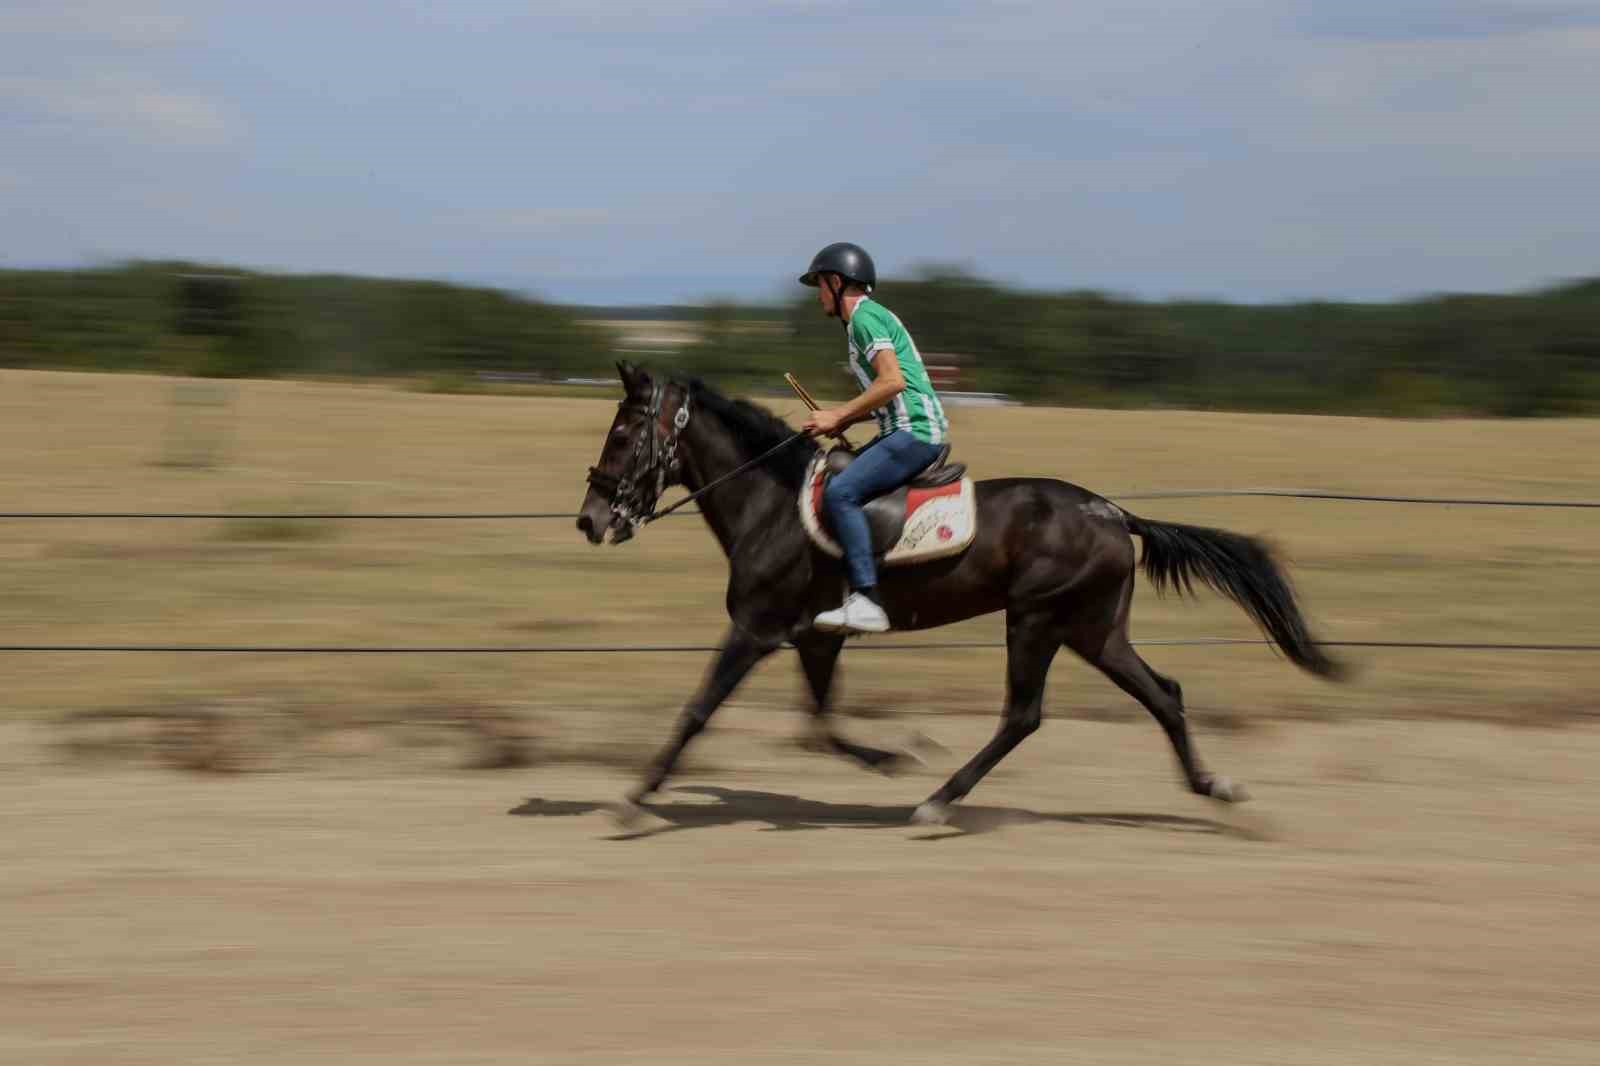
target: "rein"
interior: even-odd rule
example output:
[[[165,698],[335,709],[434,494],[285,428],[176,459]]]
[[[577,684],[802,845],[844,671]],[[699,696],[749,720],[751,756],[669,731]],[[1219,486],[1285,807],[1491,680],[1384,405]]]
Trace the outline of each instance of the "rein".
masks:
[[[629,405],[625,399],[621,406],[642,409],[648,419],[648,430],[637,439],[625,471],[620,478],[591,467],[587,480],[609,499],[614,518],[620,517],[630,532],[670,514],[719,485],[747,471],[808,434],[798,431],[753,459],[718,477],[665,509],[658,510],[655,506],[670,479],[679,475],[678,441],[690,419],[690,394],[685,388],[680,408],[674,415],[666,440],[662,441],[658,432],[666,391],[663,385],[654,386],[649,405]],[[643,501],[641,489],[654,480],[654,489],[648,504]],[[637,514],[634,507],[649,507],[648,513]]]
[[[756,466],[807,434],[802,430],[787,438],[760,455],[712,481],[681,499],[665,510],[654,511],[637,523],[642,525],[664,517],[720,484]]]

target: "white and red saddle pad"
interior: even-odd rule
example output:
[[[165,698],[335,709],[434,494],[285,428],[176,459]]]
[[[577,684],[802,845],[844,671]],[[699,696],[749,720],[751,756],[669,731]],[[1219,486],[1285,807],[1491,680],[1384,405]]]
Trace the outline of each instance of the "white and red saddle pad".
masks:
[[[904,487],[869,502],[868,508],[903,507],[903,522],[895,542],[887,546],[873,543],[882,565],[893,566],[927,561],[960,553],[970,545],[976,534],[976,509],[972,478],[963,477],[959,481],[932,488]],[[822,496],[827,473],[826,454],[820,454],[809,467],[798,498],[799,517],[811,541],[826,554],[842,559],[843,550],[828,530],[822,512]]]

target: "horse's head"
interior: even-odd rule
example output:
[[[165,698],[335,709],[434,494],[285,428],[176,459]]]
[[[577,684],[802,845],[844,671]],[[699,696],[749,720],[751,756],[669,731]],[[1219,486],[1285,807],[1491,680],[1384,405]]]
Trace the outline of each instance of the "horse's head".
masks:
[[[653,380],[648,373],[624,361],[616,364],[626,392],[605,439],[598,462],[588,473],[589,486],[576,523],[592,544],[600,544],[610,529],[614,545],[631,538],[637,525],[651,515],[665,487],[680,483],[679,437],[688,422],[690,399],[688,388],[677,382]]]

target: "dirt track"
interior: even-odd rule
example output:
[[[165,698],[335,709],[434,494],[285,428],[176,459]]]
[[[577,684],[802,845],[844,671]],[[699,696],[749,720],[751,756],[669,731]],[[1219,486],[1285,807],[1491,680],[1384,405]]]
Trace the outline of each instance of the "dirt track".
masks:
[[[1230,815],[1179,792],[1161,734],[1136,709],[1100,676],[1064,660],[1050,678],[1047,725],[979,788],[954,832],[907,827],[909,809],[988,736],[1004,679],[995,651],[847,655],[842,705],[863,740],[923,729],[951,750],[932,774],[888,781],[794,747],[800,688],[792,660],[772,663],[722,712],[651,835],[619,841],[605,813],[704,667],[704,658],[8,656],[0,728],[0,1064],[816,1063],[1368,1064],[1600,1062],[1600,803],[1594,657],[1449,652],[1363,653],[1356,684],[1319,687],[1263,650],[1167,649],[1154,661],[1186,686],[1203,754],[1256,790],[1257,803]],[[469,644],[712,641],[721,630],[724,562],[698,523],[663,524],[622,554],[590,550],[567,524],[338,523],[285,527],[34,522],[0,528],[0,627],[21,643]],[[139,377],[0,372],[0,439],[17,508],[394,512],[573,507],[612,403],[423,395],[376,387],[247,382],[225,407],[213,465],[177,466],[166,451],[211,431],[184,422],[183,384]],[[963,453],[984,476],[1028,471],[1120,488],[1282,484],[1465,496],[1589,498],[1600,422],[1419,422],[1029,409],[961,410]],[[1580,511],[1288,508],[1279,501],[1147,501],[1150,516],[1271,533],[1288,547],[1316,623],[1342,639],[1587,640],[1596,632],[1600,589],[1592,522]],[[1160,601],[1144,590],[1137,636],[1255,636],[1246,618],[1219,597]],[[543,766],[493,773],[453,769],[483,756],[473,725],[505,723]],[[207,775],[131,767],[152,758],[269,772]],[[997,618],[939,638],[996,638]],[[193,711],[219,712],[218,734],[194,733]]]
[[[31,1064],[194,1063],[782,1062],[1391,1063],[1593,1062],[1600,1053],[1600,876],[1599,730],[1519,730],[1459,723],[1284,725],[1200,740],[1213,765],[1251,783],[1259,801],[1233,815],[1180,794],[1154,726],[1055,720],[977,791],[956,829],[932,832],[903,823],[934,777],[879,778],[787,745],[797,720],[731,709],[651,835],[622,841],[601,809],[626,782],[620,770],[580,766],[483,773],[421,773],[369,760],[360,771],[213,777],[156,771],[81,772],[42,759],[35,727],[5,726],[0,793],[8,824],[0,855],[0,1061]],[[930,730],[962,758],[989,732],[982,718],[940,718]],[[853,722],[855,732],[883,735],[892,724]]]

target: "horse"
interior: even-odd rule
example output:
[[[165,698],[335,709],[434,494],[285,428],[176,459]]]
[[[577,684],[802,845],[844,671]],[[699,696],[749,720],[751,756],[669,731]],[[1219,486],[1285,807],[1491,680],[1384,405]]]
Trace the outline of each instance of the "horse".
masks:
[[[1193,595],[1196,580],[1239,605],[1292,663],[1315,676],[1337,680],[1345,671],[1313,639],[1286,576],[1266,543],[1236,532],[1142,519],[1087,489],[1054,478],[1014,477],[976,481],[977,533],[960,555],[881,571],[879,593],[894,630],[922,630],[1004,610],[1008,679],[1000,723],[992,739],[913,812],[913,822],[939,825],[991,769],[1041,725],[1045,678],[1059,649],[1067,647],[1145,707],[1165,731],[1188,789],[1223,804],[1247,799],[1243,784],[1203,768],[1188,728],[1181,686],[1146,663],[1130,643],[1128,625],[1137,568],[1132,537],[1143,540],[1142,568],[1157,591]],[[769,411],[746,400],[730,399],[696,378],[660,374],[623,362],[616,364],[624,389],[577,517],[577,527],[592,544],[625,542],[651,517],[665,488],[681,484],[697,498],[701,515],[729,561],[726,607],[731,621],[703,681],[681,712],[673,734],[619,808],[626,823],[664,786],[684,750],[754,666],[787,643],[796,649],[813,701],[813,725],[828,748],[867,767],[888,771],[912,755],[860,745],[841,737],[830,724],[830,689],[845,637],[812,628],[817,612],[838,605],[846,582],[841,562],[813,547],[798,516],[797,494],[818,446]]]

